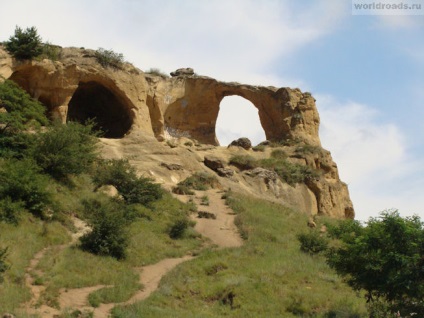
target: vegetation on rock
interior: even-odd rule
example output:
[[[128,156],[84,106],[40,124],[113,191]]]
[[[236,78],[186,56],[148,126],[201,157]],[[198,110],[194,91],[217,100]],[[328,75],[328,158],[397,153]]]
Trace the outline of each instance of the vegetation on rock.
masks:
[[[111,67],[117,69],[122,69],[124,62],[124,58],[123,54],[114,52],[113,50],[107,50],[103,48],[99,48],[95,53],[95,56],[99,64],[100,64],[104,67]]]
[[[31,59],[38,56],[42,53],[42,44],[40,36],[39,36],[35,27],[31,27],[24,30],[20,27],[16,26],[14,35],[10,37],[8,41],[5,44],[6,50],[16,58],[19,59]]]

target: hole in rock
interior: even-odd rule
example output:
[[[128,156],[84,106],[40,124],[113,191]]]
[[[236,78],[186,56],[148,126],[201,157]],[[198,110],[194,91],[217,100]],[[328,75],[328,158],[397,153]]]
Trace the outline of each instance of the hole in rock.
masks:
[[[217,138],[221,146],[225,146],[237,139],[243,137],[248,137],[254,146],[266,139],[264,130],[261,125],[257,109],[250,101],[238,96],[229,96],[224,98],[221,102],[215,129]]]
[[[129,109],[122,100],[106,87],[96,82],[88,82],[84,83],[80,83],[69,104],[67,121],[74,121],[84,123],[88,120],[94,120],[96,124],[95,128],[103,132],[103,137],[108,138],[121,138],[130,130],[132,123],[132,118],[130,114]]]

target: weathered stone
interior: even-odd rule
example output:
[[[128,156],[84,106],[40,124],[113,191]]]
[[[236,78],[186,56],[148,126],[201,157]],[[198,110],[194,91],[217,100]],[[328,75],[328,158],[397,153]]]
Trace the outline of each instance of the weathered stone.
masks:
[[[229,147],[232,146],[236,146],[241,147],[247,150],[251,149],[252,145],[250,140],[247,138],[243,137],[233,141],[230,143]]]
[[[234,174],[234,170],[233,170],[229,168],[219,168],[215,171],[217,172],[219,176],[223,177],[227,177],[228,178],[233,176]]]
[[[181,76],[190,76],[194,75],[194,70],[191,68],[180,68],[175,71],[170,73],[170,74],[172,77]]]
[[[261,178],[265,180],[266,182],[278,180],[278,174],[274,171],[269,170],[264,168],[258,167],[254,169],[246,172],[244,172],[248,175],[252,177]]]
[[[107,196],[114,197],[118,196],[119,194],[118,190],[112,185],[104,185],[97,189],[97,192],[100,192],[106,194]]]
[[[221,168],[221,169],[224,168],[224,160],[221,159],[214,156],[205,156],[204,160],[204,164],[209,168],[215,171],[216,171]]]
[[[216,219],[216,214],[210,212],[202,211],[198,211],[198,218],[215,219]]]
[[[167,169],[172,171],[173,170],[183,170],[183,166],[178,164],[173,163],[171,164],[162,162],[160,165],[167,168]]]

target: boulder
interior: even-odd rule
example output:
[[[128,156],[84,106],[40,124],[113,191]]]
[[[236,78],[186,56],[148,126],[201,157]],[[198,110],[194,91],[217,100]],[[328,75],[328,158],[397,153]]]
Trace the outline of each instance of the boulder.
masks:
[[[224,160],[214,156],[205,156],[204,160],[204,164],[209,168],[215,171],[216,171],[219,169],[225,168],[224,167]]]
[[[251,141],[247,138],[245,137],[241,137],[243,138],[240,138],[231,142],[232,143],[228,146],[236,146],[241,147],[247,150],[251,149],[252,147]]]
[[[180,68],[175,71],[170,73],[170,74],[172,77],[181,76],[190,76],[194,75],[194,70],[191,68]]]
[[[215,171],[217,172],[219,176],[224,177],[230,178],[231,177],[234,175],[234,170],[233,170],[229,168],[219,168]]]
[[[172,164],[162,162],[160,165],[168,169],[169,170],[173,171],[174,170],[183,170],[183,166],[179,164],[171,163]]]

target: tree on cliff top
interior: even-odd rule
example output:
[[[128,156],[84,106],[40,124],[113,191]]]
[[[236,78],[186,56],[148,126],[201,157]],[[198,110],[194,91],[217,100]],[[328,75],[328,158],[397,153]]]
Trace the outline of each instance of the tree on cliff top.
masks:
[[[16,25],[15,34],[9,38],[9,39],[5,44],[6,50],[16,58],[19,59],[31,59],[38,56],[42,53],[42,44],[40,36],[39,36],[35,27],[28,28],[24,30]]]

